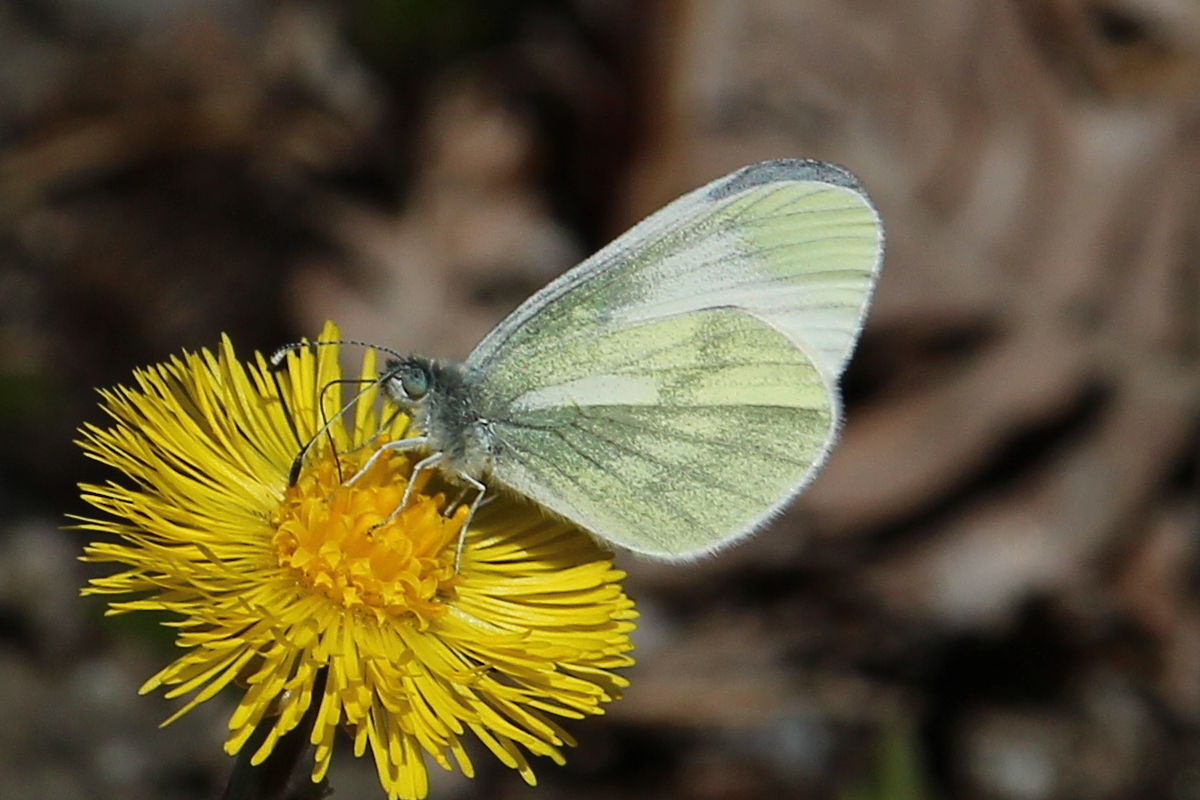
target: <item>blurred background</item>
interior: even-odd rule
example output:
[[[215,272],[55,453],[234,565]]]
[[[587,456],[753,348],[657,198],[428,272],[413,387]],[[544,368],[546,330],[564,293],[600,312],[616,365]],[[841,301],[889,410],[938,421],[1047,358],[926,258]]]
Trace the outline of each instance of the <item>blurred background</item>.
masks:
[[[84,460],[71,440],[83,420],[102,421],[94,388],[129,381],[131,369],[232,336],[242,354],[313,335],[329,317],[349,336],[441,356],[461,356],[521,299],[639,218],[693,187],[752,161],[787,155],[837,160],[863,177],[888,226],[888,256],[870,322],[846,382],[850,420],[826,473],[774,529],[701,565],[664,567],[621,557],[643,614],[630,692],[603,717],[568,726],[581,741],[563,768],[537,763],[537,790],[484,755],[477,780],[435,773],[434,798],[608,798],[906,800],[1109,798],[1200,799],[1200,101],[1200,5],[1188,0],[2,0],[0,21],[0,798],[215,798],[232,763],[219,751],[231,703],[218,697],[160,733],[172,703],[134,691],[171,656],[170,633],[145,620],[102,621],[100,603],[79,600],[81,533],[60,530],[65,513],[86,513],[74,484],[114,477]],[[336,798],[381,798],[370,760],[334,757]]]

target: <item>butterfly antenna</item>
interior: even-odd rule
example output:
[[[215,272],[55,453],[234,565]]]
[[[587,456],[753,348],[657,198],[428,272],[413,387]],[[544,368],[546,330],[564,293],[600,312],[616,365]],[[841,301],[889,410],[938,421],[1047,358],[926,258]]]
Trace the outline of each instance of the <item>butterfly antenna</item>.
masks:
[[[287,403],[284,399],[285,395],[278,374],[279,370],[273,367],[268,370],[277,391],[277,395],[280,399],[283,412],[289,428],[296,440],[297,444],[303,448],[305,445],[301,438],[293,416]]]
[[[284,394],[279,374],[286,365],[286,356],[297,349],[308,347],[315,343],[300,342],[288,344],[276,350],[268,360],[268,369],[283,407],[285,418],[292,433],[303,454],[311,444],[311,440],[307,443],[301,438],[294,417],[284,399]],[[291,480],[289,485],[293,485],[295,481]],[[292,470],[295,471],[295,463]]]
[[[332,434],[332,423],[346,414],[351,406],[366,389],[360,390],[359,394],[347,403],[331,418],[326,416],[324,400],[327,392],[332,386],[360,382],[353,379],[338,379],[326,383],[321,389],[318,399],[318,408],[320,409],[323,425],[311,441],[314,441],[324,434],[328,439],[331,452],[337,454],[336,443]],[[338,482],[341,483],[344,479],[340,459],[335,459],[335,465],[338,475]],[[298,478],[299,471],[294,463],[293,468]]]
[[[289,426],[301,448],[294,460],[289,471],[289,485],[295,485],[308,453],[313,445],[323,436],[329,435],[331,446],[333,445],[331,429],[334,422],[344,416],[365,393],[381,381],[377,380],[370,381],[331,418],[326,417],[324,400],[325,392],[335,384],[363,383],[363,379],[343,379],[327,383],[322,389],[318,404],[321,410],[323,425],[307,442],[300,437],[293,415],[285,407],[285,413]],[[355,340],[324,340],[313,342],[298,342],[285,345],[277,349],[268,360],[269,370],[281,398],[283,394],[278,374],[286,364],[286,359],[289,354],[299,349],[330,345],[350,345],[367,347],[379,350],[399,358],[404,358],[398,352],[389,348]],[[339,481],[343,477],[338,463]]]
[[[322,427],[303,445],[301,450],[293,461],[289,474],[289,485],[293,485],[297,482],[305,459],[312,446],[323,436],[329,436],[331,448],[334,446],[331,430],[333,424],[342,417],[368,392],[380,382],[378,380],[368,381],[366,386],[359,391],[348,401],[330,418],[325,417],[323,398],[325,391],[335,384],[351,384],[362,383],[364,379],[342,379],[335,381],[331,381],[322,388],[320,403],[323,421]],[[340,463],[338,463],[339,483],[343,480]]]
[[[388,347],[357,340],[326,340],[290,343],[282,346],[273,353],[268,360],[269,365],[272,370],[278,370],[284,365],[286,356],[294,351],[306,348],[315,348],[320,346],[339,345],[346,345],[359,346],[377,350],[387,353],[400,359],[404,358],[403,354]]]
[[[371,437],[367,437],[362,443],[357,446],[341,452],[344,454],[351,454],[371,446],[372,440],[390,427],[394,422],[397,417],[404,413],[403,409],[396,408],[376,428]],[[396,439],[402,439],[407,438],[411,423],[411,418],[401,433]]]

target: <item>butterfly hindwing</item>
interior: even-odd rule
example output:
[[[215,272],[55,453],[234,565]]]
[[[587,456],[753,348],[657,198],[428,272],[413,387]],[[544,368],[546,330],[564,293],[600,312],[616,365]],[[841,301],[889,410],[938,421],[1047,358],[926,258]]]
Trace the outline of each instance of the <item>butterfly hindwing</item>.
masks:
[[[776,330],[754,318],[731,309],[714,309],[647,323],[596,337],[581,348],[591,374],[556,386],[528,391],[511,403],[506,420],[495,422],[494,433],[500,445],[492,471],[501,483],[616,544],[640,552],[670,557],[702,552],[754,528],[800,486],[827,449],[834,418],[822,380],[806,357]]]

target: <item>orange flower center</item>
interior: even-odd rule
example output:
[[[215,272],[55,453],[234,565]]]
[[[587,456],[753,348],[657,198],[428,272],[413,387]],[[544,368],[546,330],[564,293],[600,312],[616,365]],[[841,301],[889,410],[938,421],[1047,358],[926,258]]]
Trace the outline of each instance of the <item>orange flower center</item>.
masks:
[[[333,458],[328,449],[324,454],[312,453],[296,484],[289,488],[276,520],[274,540],[280,565],[291,570],[300,583],[351,610],[373,611],[379,615],[408,616],[421,627],[446,610],[443,601],[456,577],[455,562],[458,538],[468,509],[460,507],[448,518],[444,516],[445,495],[425,495],[418,485],[406,506],[398,512],[411,468],[408,457],[388,451],[352,485],[345,484],[362,467],[371,451],[367,450]]]

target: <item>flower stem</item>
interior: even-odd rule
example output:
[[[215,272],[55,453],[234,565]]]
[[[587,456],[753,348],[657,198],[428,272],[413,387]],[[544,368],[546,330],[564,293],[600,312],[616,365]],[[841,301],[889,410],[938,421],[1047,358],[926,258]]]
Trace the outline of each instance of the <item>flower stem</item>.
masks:
[[[313,701],[297,726],[280,738],[264,761],[256,766],[250,765],[251,758],[272,728],[272,720],[265,718],[240,750],[221,800],[321,800],[331,793],[327,778],[317,783],[311,780],[314,747],[309,740],[320,702]],[[323,693],[327,670],[322,669],[314,680],[313,697],[320,698]]]

